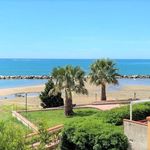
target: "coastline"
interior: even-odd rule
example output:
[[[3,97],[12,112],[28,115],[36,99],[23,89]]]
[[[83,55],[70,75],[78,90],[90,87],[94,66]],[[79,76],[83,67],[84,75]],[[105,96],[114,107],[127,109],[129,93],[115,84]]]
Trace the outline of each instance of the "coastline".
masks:
[[[134,97],[134,93],[136,93],[136,98],[141,99],[146,99],[150,98],[150,93],[149,95],[150,88],[150,84],[149,86],[143,85],[127,85],[129,86],[124,86],[119,89],[116,91],[107,91],[107,96],[108,100],[124,100],[133,99]],[[11,99],[5,97],[5,96],[17,93],[31,92],[35,93],[37,92],[39,93],[44,90],[45,85],[38,85],[34,86],[29,86],[25,87],[1,89],[0,92],[0,97],[4,97],[4,99],[1,99],[0,101],[0,105],[10,104],[11,105],[18,105],[25,106],[25,98],[23,97],[15,97]],[[73,103],[76,104],[88,104],[92,103],[96,101],[100,101],[100,87],[97,87],[88,83],[86,83],[86,88],[88,89],[89,93],[86,97],[86,95],[78,95],[74,93],[73,94]],[[31,106],[36,107],[40,107],[40,100],[38,96],[37,95],[35,96],[28,96],[28,105]],[[62,97],[64,97],[64,95],[62,92]]]
[[[45,75],[24,75],[26,76],[22,75],[10,76],[6,76],[0,75],[0,80],[7,80],[11,79],[9,80],[14,79],[51,79],[51,76]],[[150,79],[150,75],[118,75],[117,78],[120,79]],[[85,76],[85,77],[89,77],[87,76],[89,75]]]
[[[34,93],[38,92],[37,93],[42,91],[43,90],[44,90],[45,85],[44,84],[42,85],[28,86],[18,87],[12,88],[8,88],[0,89],[0,96],[12,95],[13,94],[19,93],[23,93],[34,92],[32,93],[36,92]]]
[[[45,75],[40,75],[42,76],[37,75],[33,75],[25,76],[21,75],[23,76],[18,75],[20,76],[16,75],[17,76],[4,76],[0,75],[0,80],[4,80],[15,79],[49,79],[52,77]]]

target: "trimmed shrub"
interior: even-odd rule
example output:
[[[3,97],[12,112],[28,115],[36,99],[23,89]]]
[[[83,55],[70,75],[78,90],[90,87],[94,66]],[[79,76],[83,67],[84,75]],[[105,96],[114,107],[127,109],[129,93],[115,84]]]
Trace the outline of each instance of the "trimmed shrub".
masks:
[[[106,122],[109,123],[116,125],[122,125],[123,123],[123,119],[129,119],[130,115],[130,111],[129,104],[128,106],[120,107],[121,108],[116,108],[106,112],[105,115]],[[144,103],[142,104],[137,104],[133,105],[133,120],[142,120],[146,118],[148,116],[150,116],[150,103]]]
[[[42,100],[41,106],[44,108],[56,107],[63,106],[64,104],[63,98],[61,97],[61,93],[59,92],[55,95],[51,93],[51,91],[54,87],[54,84],[51,78],[45,85],[45,89],[43,93],[42,91],[40,95],[41,102]]]
[[[74,122],[70,122],[69,124],[66,124],[65,128],[62,134],[61,145],[61,149],[64,150],[116,150],[125,150],[128,148],[128,144],[127,137],[123,134],[122,129],[122,128],[115,125],[122,125],[123,123],[123,119],[129,119],[130,116],[129,105],[107,111],[101,112],[99,112],[92,116],[87,119],[79,119]],[[142,104],[137,104],[133,105],[133,120],[142,120],[146,118],[148,116],[150,116],[150,103],[144,103]]]
[[[84,121],[79,119],[78,120],[74,122],[70,122],[70,123],[66,125],[62,133],[61,146],[61,150],[105,150],[126,150],[128,146],[128,141],[126,136],[121,133],[116,127],[110,124],[104,123],[100,120],[97,120],[93,118],[89,118],[91,119],[84,119]]]

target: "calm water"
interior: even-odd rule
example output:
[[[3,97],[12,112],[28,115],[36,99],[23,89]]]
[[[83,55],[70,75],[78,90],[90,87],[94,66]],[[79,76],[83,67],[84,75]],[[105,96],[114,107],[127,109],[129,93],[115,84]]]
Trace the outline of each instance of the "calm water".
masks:
[[[108,90],[109,91],[115,91],[119,90],[119,89],[124,87],[125,86],[136,85],[141,86],[139,85],[150,86],[150,79],[119,79],[118,82],[119,80],[119,85],[114,85],[116,86],[112,85],[109,85]]]
[[[64,66],[68,64],[75,66],[78,65],[82,67],[86,72],[87,74],[89,71],[89,65],[95,61],[91,59],[0,59],[0,75],[49,75],[53,68],[59,66]],[[141,74],[143,75],[150,74],[150,59],[148,60],[143,60],[135,59],[137,60],[127,59],[117,59],[119,60],[115,60],[119,69],[119,73],[122,74],[126,75]]]
[[[0,75],[50,75],[51,72],[54,67],[60,66],[64,66],[68,64],[75,66],[78,65],[82,67],[86,72],[87,74],[89,71],[89,67],[92,62],[94,62],[94,60],[88,59],[0,59]],[[120,74],[129,75],[141,74],[144,75],[150,74],[150,59],[148,60],[138,60],[140,59],[133,60],[129,60],[119,59],[114,61],[116,62]],[[46,80],[0,80],[0,88],[7,88],[18,87],[36,85],[43,84],[48,81]],[[139,79],[135,80],[131,79],[122,79],[120,80],[119,81],[119,86],[111,86],[110,85],[109,90],[116,90],[125,85],[150,85],[150,80],[148,79]]]
[[[43,80],[39,79],[38,80],[36,79],[24,79],[20,80],[17,79],[13,80],[0,80],[0,89],[11,88],[19,87],[32,86],[44,84],[49,80],[41,79]],[[118,90],[124,86],[135,85],[141,85],[150,86],[150,79],[135,79],[137,80],[131,79],[119,79],[119,85],[116,86],[112,85],[109,86],[108,89],[110,91]]]

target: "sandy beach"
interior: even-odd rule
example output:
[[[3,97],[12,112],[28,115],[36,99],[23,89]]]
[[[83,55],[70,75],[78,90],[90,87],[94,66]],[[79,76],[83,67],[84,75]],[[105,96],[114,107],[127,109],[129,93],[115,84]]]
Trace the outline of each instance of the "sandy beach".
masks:
[[[132,85],[130,86],[125,86],[122,88],[116,91],[108,91],[107,94],[107,99],[110,100],[128,100],[126,99],[134,98],[134,93],[136,93],[136,98],[141,99],[146,99],[150,98],[150,86]],[[86,88],[88,89],[89,93],[86,97],[86,95],[78,95],[73,93],[73,103],[76,104],[90,104],[96,101],[99,101],[100,99],[100,87],[97,87],[88,83],[86,83]],[[1,89],[0,92],[0,96],[4,96],[17,93],[28,92],[40,92],[44,90],[44,85],[37,85],[39,86],[35,86],[21,87],[15,88]],[[6,104],[10,104],[17,105],[25,106],[25,98],[23,97],[15,97],[17,98],[9,99],[4,99],[0,100],[0,105]],[[28,99],[28,105],[32,107],[40,107],[40,100],[38,96],[29,96]],[[64,96],[63,93],[62,96]]]
[[[42,92],[40,91],[44,90],[45,85],[39,85],[35,86],[30,86],[20,87],[14,88],[0,89],[0,96],[4,96],[17,93],[22,93],[26,92],[24,93],[31,92]]]

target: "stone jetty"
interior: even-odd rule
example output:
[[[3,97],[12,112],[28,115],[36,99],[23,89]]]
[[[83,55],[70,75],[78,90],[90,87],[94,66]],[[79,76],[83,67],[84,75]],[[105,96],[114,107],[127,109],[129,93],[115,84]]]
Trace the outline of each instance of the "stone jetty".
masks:
[[[30,76],[0,76],[0,79],[7,79],[5,80],[12,79],[48,79],[52,78],[49,76],[45,76],[47,75],[39,76],[34,75]]]
[[[41,75],[36,75],[22,76],[4,76],[0,75],[0,80],[4,79],[8,80],[9,79],[49,79],[52,77],[45,75],[43,75],[39,76]],[[150,75],[118,75],[117,78],[120,79],[150,79]],[[88,77],[90,76],[85,76]]]
[[[118,77],[116,78],[123,79],[150,79],[150,75],[118,75]]]

